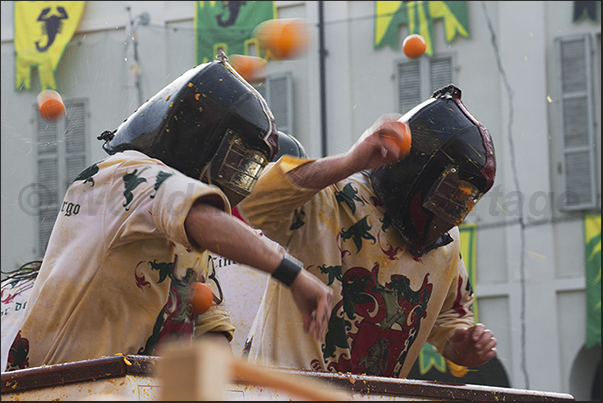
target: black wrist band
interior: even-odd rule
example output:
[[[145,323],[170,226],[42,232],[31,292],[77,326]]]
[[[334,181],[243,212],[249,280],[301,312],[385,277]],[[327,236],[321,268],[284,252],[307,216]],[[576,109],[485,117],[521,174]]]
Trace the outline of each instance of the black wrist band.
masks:
[[[296,259],[286,254],[277,269],[273,272],[271,276],[285,285],[290,287],[299,274],[303,267],[302,263]]]

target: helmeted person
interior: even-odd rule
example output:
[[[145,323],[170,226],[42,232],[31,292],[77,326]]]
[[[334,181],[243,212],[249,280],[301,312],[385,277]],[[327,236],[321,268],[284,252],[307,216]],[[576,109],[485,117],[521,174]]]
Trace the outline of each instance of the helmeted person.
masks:
[[[301,329],[302,320],[292,308],[292,300],[277,282],[270,282],[246,342],[246,351],[251,361],[286,367],[393,377],[406,377],[426,341],[431,343],[444,357],[457,365],[476,368],[496,356],[496,338],[484,325],[474,323],[472,287],[460,253],[459,225],[481,197],[492,187],[495,177],[495,158],[490,134],[468,111],[462,102],[460,89],[450,84],[403,116],[384,115],[374,123],[346,153],[318,159],[302,159],[285,156],[264,170],[252,194],[237,207],[243,218],[304,263],[306,269],[332,288],[335,294],[325,342],[308,338]],[[412,146],[407,157],[388,137],[401,138],[388,120],[398,120],[409,125],[412,135]]]
[[[26,317],[13,343],[7,369],[15,369],[82,360],[117,354],[154,354],[158,345],[165,340],[177,337],[189,339],[195,336],[195,320],[189,303],[188,286],[192,281],[207,280],[198,268],[209,263],[208,250],[270,274],[286,285],[305,323],[304,328],[315,337],[322,338],[330,311],[331,291],[316,278],[301,269],[301,263],[269,245],[250,228],[230,214],[231,208],[251,192],[261,171],[278,151],[277,132],[272,113],[259,93],[238,75],[223,58],[191,68],[142,105],[114,131],[106,131],[99,137],[109,157],[92,165],[77,176],[67,191],[27,307]],[[217,321],[208,329],[204,320],[202,333],[218,333],[232,339],[230,324]],[[200,264],[181,262],[193,251]]]

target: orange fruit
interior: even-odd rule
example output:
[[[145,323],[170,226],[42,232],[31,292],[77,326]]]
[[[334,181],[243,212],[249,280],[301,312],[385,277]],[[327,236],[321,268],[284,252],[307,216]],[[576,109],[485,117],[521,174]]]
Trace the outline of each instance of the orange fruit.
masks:
[[[309,28],[308,24],[305,20],[298,18],[291,18],[289,19],[274,19],[265,21],[257,26],[254,31],[254,35],[258,40],[260,45],[267,53],[266,57],[280,60],[291,59],[300,55],[307,49],[308,43]]]
[[[45,120],[50,121],[55,121],[59,119],[64,116],[65,110],[65,106],[59,93],[53,90],[45,90],[38,94],[37,100],[38,108],[40,114]]]
[[[214,296],[212,292],[209,287],[205,284],[200,282],[194,282],[190,287],[189,294],[189,298],[192,310],[193,315],[197,316],[205,312],[209,309],[212,304]]]
[[[412,137],[409,125],[405,122],[395,121],[385,121],[382,130],[384,130],[382,134],[386,137],[386,141],[390,141],[394,143],[396,147],[400,150],[400,158],[406,157],[410,152],[412,140]],[[391,131],[395,132],[400,136],[395,136]]]
[[[424,54],[426,47],[426,43],[424,39],[421,35],[413,34],[406,37],[403,43],[403,50],[406,56],[410,58],[417,58]]]
[[[264,79],[263,74],[263,70],[267,62],[262,58],[253,56],[239,55],[233,55],[229,58],[229,62],[234,69],[247,81],[251,83],[261,81]]]

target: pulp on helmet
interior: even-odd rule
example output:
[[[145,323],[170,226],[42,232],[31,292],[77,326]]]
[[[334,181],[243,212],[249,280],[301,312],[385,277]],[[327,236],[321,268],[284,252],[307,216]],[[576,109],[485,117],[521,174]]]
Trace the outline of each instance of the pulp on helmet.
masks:
[[[437,91],[427,100],[417,106],[399,119],[409,123],[413,138],[409,155],[395,164],[381,167],[370,173],[370,180],[375,192],[384,204],[392,224],[407,242],[414,256],[420,256],[429,251],[452,241],[448,231],[461,223],[479,200],[493,185],[496,167],[492,141],[489,133],[469,112],[461,101],[461,90],[452,84]]]
[[[142,105],[112,133],[105,132],[99,139],[105,140],[104,150],[110,154],[126,150],[136,150],[159,160],[189,176],[216,185],[222,189],[233,206],[250,194],[263,168],[271,161],[278,151],[277,131],[273,115],[262,96],[233,69],[224,58],[221,60],[199,65],[183,74]]]

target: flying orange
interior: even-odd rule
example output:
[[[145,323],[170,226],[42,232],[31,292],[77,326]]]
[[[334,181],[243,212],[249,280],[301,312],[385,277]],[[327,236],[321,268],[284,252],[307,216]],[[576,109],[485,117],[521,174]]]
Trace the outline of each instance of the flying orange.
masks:
[[[192,310],[193,315],[197,316],[207,311],[210,307],[212,303],[214,297],[212,292],[209,287],[205,284],[200,282],[194,282],[190,287],[189,294],[190,302]]]
[[[61,118],[65,113],[65,106],[59,93],[53,90],[45,90],[38,94],[37,100],[38,108],[40,114],[45,120],[50,121],[55,121]]]
[[[236,54],[229,57],[229,62],[234,69],[249,83],[253,83],[261,81],[264,79],[263,71],[267,62],[262,58],[254,56],[240,55]]]
[[[290,18],[288,19],[274,19],[265,21],[257,26],[254,31],[254,35],[258,40],[261,47],[267,52],[267,56],[282,60],[291,59],[301,55],[308,48],[309,26],[305,20],[298,18]]]
[[[424,39],[421,35],[413,34],[406,37],[403,43],[403,50],[406,56],[410,58],[417,58],[423,55],[426,49],[426,43]]]
[[[383,135],[386,137],[386,141],[393,142],[399,150],[399,157],[402,158],[406,157],[410,152],[412,140],[412,137],[409,125],[407,123],[398,121],[384,121],[384,129],[388,129],[397,133],[398,135],[397,137],[390,132],[384,131]]]

